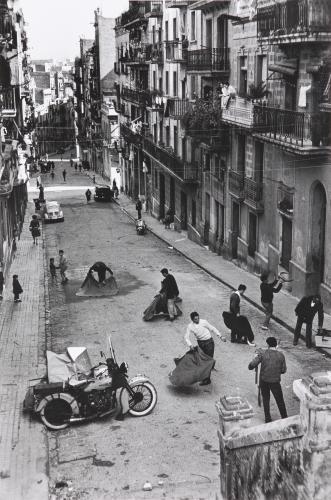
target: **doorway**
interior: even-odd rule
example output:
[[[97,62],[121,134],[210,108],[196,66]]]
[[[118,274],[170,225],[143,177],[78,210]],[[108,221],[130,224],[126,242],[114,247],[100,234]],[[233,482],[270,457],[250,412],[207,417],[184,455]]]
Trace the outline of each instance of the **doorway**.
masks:
[[[287,217],[282,217],[282,243],[281,260],[281,264],[283,268],[289,271],[289,267],[292,254],[292,220]]]
[[[208,19],[206,22],[206,47],[208,48],[212,48],[212,19]]]
[[[187,230],[187,197],[185,192],[181,191],[181,229]]]
[[[234,202],[232,204],[232,258],[237,258],[238,254],[238,240],[240,224],[240,208],[238,203]]]
[[[257,247],[257,217],[254,213],[250,212],[249,215],[249,228],[248,249],[248,254],[249,256],[254,258]]]
[[[205,215],[204,234],[204,245],[208,245],[209,244],[209,240],[210,220],[210,197],[209,193],[205,193]]]
[[[312,284],[314,292],[313,293],[317,292],[320,284],[324,281],[325,242],[325,233],[326,211],[326,195],[325,190],[321,183],[318,183],[315,187],[312,194],[312,203],[311,226],[311,267],[313,283]]]
[[[159,218],[162,219],[164,218],[165,214],[165,179],[163,174],[161,172],[159,175],[160,188],[159,191],[160,196],[159,205]]]
[[[173,177],[171,177],[170,180],[170,208],[175,214],[175,181]]]

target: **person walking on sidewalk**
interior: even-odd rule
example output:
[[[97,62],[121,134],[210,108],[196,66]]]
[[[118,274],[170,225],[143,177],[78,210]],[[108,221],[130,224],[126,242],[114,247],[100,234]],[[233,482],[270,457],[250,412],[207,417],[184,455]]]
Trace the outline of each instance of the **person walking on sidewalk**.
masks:
[[[87,202],[88,204],[91,198],[92,193],[91,193],[90,189],[87,189],[87,191],[85,193],[86,198]]]
[[[21,301],[20,297],[19,297],[22,292],[23,294],[23,290],[18,280],[18,275],[14,274],[16,275],[13,275],[13,285],[14,303],[21,302]]]
[[[276,337],[268,337],[266,341],[269,348],[264,350],[259,349],[255,357],[248,365],[249,370],[256,369],[260,363],[261,365],[259,387],[261,391],[265,416],[265,422],[267,423],[272,421],[270,410],[270,392],[273,394],[281,416],[281,418],[287,418],[287,412],[283,396],[282,388],[280,383],[282,374],[286,373],[287,368],[284,354],[278,351],[278,343]]]
[[[271,281],[271,283],[268,279],[268,275],[269,276],[268,272],[263,272],[260,277],[261,282],[260,286],[261,296],[261,303],[265,310],[265,319],[261,329],[268,330],[270,321],[273,311],[273,294],[277,293],[281,290],[282,286],[282,282],[280,279]]]
[[[68,267],[67,262],[67,260],[63,250],[59,250],[59,263],[58,268],[60,269],[61,283],[63,284],[68,282],[68,278],[66,276],[66,271]]]
[[[306,344],[307,348],[312,348],[312,323],[316,313],[318,313],[318,331],[320,332],[323,326],[324,316],[323,304],[321,298],[319,294],[315,295],[307,296],[303,297],[295,308],[295,312],[297,316],[297,320],[295,329],[293,345],[297,345],[300,335],[303,323],[306,323]]]
[[[141,218],[142,204],[140,199],[138,198],[137,202],[136,203],[137,217],[139,221]]]
[[[186,333],[184,339],[187,344],[191,350],[193,350],[193,346],[190,339],[190,335],[193,334],[195,337],[200,348],[207,356],[214,357],[214,352],[215,344],[211,334],[215,334],[224,342],[226,342],[226,338],[222,336],[220,332],[212,325],[208,321],[204,319],[200,319],[198,312],[195,311],[190,314],[191,321],[187,327]],[[209,376],[202,381],[199,385],[207,385],[211,384],[210,373]]]
[[[178,287],[174,276],[170,274],[167,268],[161,269],[161,273],[165,279],[161,283],[161,288],[160,293],[165,293],[167,302],[167,307],[169,316],[168,320],[173,321],[177,316],[177,312],[175,304],[175,301],[179,294]]]
[[[57,277],[56,275],[56,271],[55,260],[54,258],[50,258],[50,261],[49,266],[50,272],[52,279],[56,278]]]
[[[38,239],[37,239],[40,235],[40,224],[37,218],[37,215],[32,215],[32,219],[30,223],[29,229],[33,238],[33,244],[38,244]]]
[[[4,280],[4,276],[3,271],[4,271],[2,262],[0,262],[0,302],[3,298]]]
[[[64,169],[62,173],[64,182],[66,182],[66,170]]]
[[[247,288],[245,284],[240,284],[237,290],[231,293],[230,298],[230,312],[236,317],[240,315],[240,302],[241,298],[245,292],[246,288]],[[235,329],[231,329],[231,342],[234,343],[238,341]]]

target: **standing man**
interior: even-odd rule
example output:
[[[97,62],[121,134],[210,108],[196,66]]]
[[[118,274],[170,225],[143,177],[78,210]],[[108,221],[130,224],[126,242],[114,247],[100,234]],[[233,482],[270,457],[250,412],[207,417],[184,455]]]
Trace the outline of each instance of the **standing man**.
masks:
[[[64,169],[62,173],[64,182],[66,182],[66,170]]]
[[[252,361],[248,365],[249,370],[255,369],[260,363],[261,365],[259,388],[261,391],[265,416],[265,422],[267,423],[272,421],[270,410],[270,391],[272,392],[279,410],[281,418],[287,418],[287,412],[280,383],[282,374],[286,373],[286,363],[284,354],[278,351],[278,343],[276,337],[268,337],[266,341],[268,345],[268,349],[264,350],[258,350],[256,355]]]
[[[173,275],[169,274],[168,269],[164,267],[161,271],[162,276],[163,275],[164,279],[161,283],[162,287],[160,293],[163,292],[165,293],[167,301],[167,305],[169,316],[166,320],[174,321],[177,315],[177,312],[175,304],[175,300],[179,294],[178,286],[175,279]]]
[[[68,266],[66,256],[65,258],[64,252],[63,250],[59,250],[59,263],[58,267],[60,270],[61,279],[61,283],[63,284],[68,282],[68,279],[65,274]]]
[[[240,315],[240,300],[244,293],[247,287],[243,284],[240,284],[235,292],[232,292],[230,296],[230,312],[236,317]],[[235,329],[236,328],[232,328],[231,331],[231,342],[234,343],[238,341],[237,336]],[[235,321],[233,321],[233,325],[235,325]]]
[[[196,338],[198,345],[205,354],[213,359],[214,353],[214,349],[215,345],[211,334],[213,333],[219,337],[224,343],[226,340],[217,329],[213,326],[205,319],[200,319],[198,312],[195,311],[190,314],[191,322],[188,326],[186,332],[184,339],[190,349],[194,349],[190,339],[191,332]],[[209,376],[203,380],[200,384],[202,386],[211,384],[210,373]]]
[[[280,279],[272,281],[270,284],[268,281],[268,272],[263,272],[260,277],[261,283],[260,287],[261,295],[261,303],[265,310],[265,319],[261,329],[268,330],[270,321],[273,311],[273,294],[277,293],[281,290],[282,286],[282,282]]]
[[[138,220],[142,219],[141,218],[142,204],[140,199],[138,198],[136,205],[136,209],[138,214]]]
[[[306,346],[311,349],[312,345],[312,324],[315,314],[318,313],[318,331],[322,330],[324,318],[323,304],[320,295],[316,293],[316,295],[307,296],[302,298],[296,307],[295,312],[297,316],[297,321],[295,329],[293,345],[297,345],[300,335],[303,322],[306,323]]]
[[[4,280],[4,276],[3,271],[4,271],[2,262],[0,262],[0,300],[4,299],[3,298]]]

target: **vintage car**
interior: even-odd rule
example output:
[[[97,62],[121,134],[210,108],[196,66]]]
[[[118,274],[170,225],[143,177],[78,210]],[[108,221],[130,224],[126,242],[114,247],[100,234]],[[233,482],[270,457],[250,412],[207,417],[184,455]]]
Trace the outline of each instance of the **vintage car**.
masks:
[[[64,216],[59,203],[56,201],[48,201],[50,202],[46,202],[44,214],[44,219],[45,223],[58,222],[63,222],[64,220]]]
[[[101,185],[95,187],[95,192],[94,199],[95,201],[108,202],[112,201],[114,197],[114,191],[107,185]]]

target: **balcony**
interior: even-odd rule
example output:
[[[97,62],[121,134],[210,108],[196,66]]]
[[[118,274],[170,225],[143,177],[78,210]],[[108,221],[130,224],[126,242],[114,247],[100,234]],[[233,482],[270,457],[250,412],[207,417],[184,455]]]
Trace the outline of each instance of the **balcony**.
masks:
[[[3,88],[0,87],[0,118],[8,118],[15,117],[16,115],[15,94],[15,90],[13,87]]]
[[[5,165],[1,173],[0,182],[0,196],[3,197],[9,197],[13,189],[14,183],[14,172],[12,168],[10,168],[9,163],[5,163]]]
[[[187,56],[187,71],[212,72],[221,72],[228,73],[230,69],[229,48],[225,47],[226,48],[208,48],[196,50],[188,51]]]
[[[229,170],[229,192],[240,201],[243,201],[245,197],[244,186],[244,172],[238,172],[233,170]]]
[[[133,89],[127,87],[123,87],[122,89],[121,96],[124,100],[127,100],[133,102],[138,105],[143,107],[147,105],[148,103],[148,96],[146,92],[141,90]]]
[[[144,44],[140,44],[136,46],[130,43],[129,49],[124,51],[124,49],[122,46],[119,55],[119,60],[126,63],[128,65],[132,65],[147,64],[147,60],[146,45]]]
[[[118,18],[118,24],[116,21],[116,28],[123,27],[121,28],[132,26],[143,22],[147,22],[145,19],[145,15],[147,11],[146,7],[147,3],[139,2],[132,2],[131,7]]]
[[[146,45],[146,61],[148,61],[151,63],[162,64],[163,62],[163,44],[161,43],[153,43],[155,44],[150,44]]]
[[[184,8],[195,2],[197,0],[166,0],[166,7],[169,8]]]
[[[257,182],[251,178],[245,177],[244,182],[244,193],[245,203],[252,208],[258,213],[263,213],[264,209],[263,196],[263,184]]]
[[[191,164],[178,158],[176,155],[161,147],[155,144],[153,140],[148,138],[143,138],[143,148],[144,152],[156,160],[172,174],[173,174],[183,182],[186,183],[194,183],[198,182],[198,169],[196,164]]]
[[[251,101],[241,97],[237,96],[234,98],[230,98],[227,104],[223,106],[222,113],[222,120],[227,123],[247,127],[249,128],[254,126],[254,105]]]
[[[10,41],[12,37],[13,26],[12,19],[6,7],[4,9],[0,7],[0,44],[1,42],[5,43],[6,41]]]
[[[282,3],[270,2],[270,6],[265,6],[257,9],[257,32],[258,38],[268,38],[268,43],[281,44],[321,41],[331,41],[331,4],[329,0],[321,0],[317,2],[313,0],[288,0]]]
[[[331,133],[328,115],[320,113],[308,113],[259,105],[254,104],[254,127],[257,135],[261,136],[265,140],[285,146],[287,150],[295,152],[302,155],[309,154],[319,154],[323,153],[323,145],[326,153],[330,150]]]
[[[155,0],[157,1],[152,1],[151,0],[150,5],[146,4],[146,15],[145,13],[146,18],[155,18],[162,17],[163,13],[163,9],[162,0]]]
[[[120,126],[120,132],[122,137],[127,141],[132,144],[138,145],[141,144],[142,139],[141,135],[133,131],[129,126],[122,123]]]
[[[184,99],[168,98],[168,105],[169,117],[179,119],[182,118],[189,109],[190,104],[188,99]]]
[[[183,43],[179,41],[166,41],[165,44],[165,56],[166,60],[176,62],[186,62],[187,60],[187,55],[188,51],[187,48],[183,48]]]

